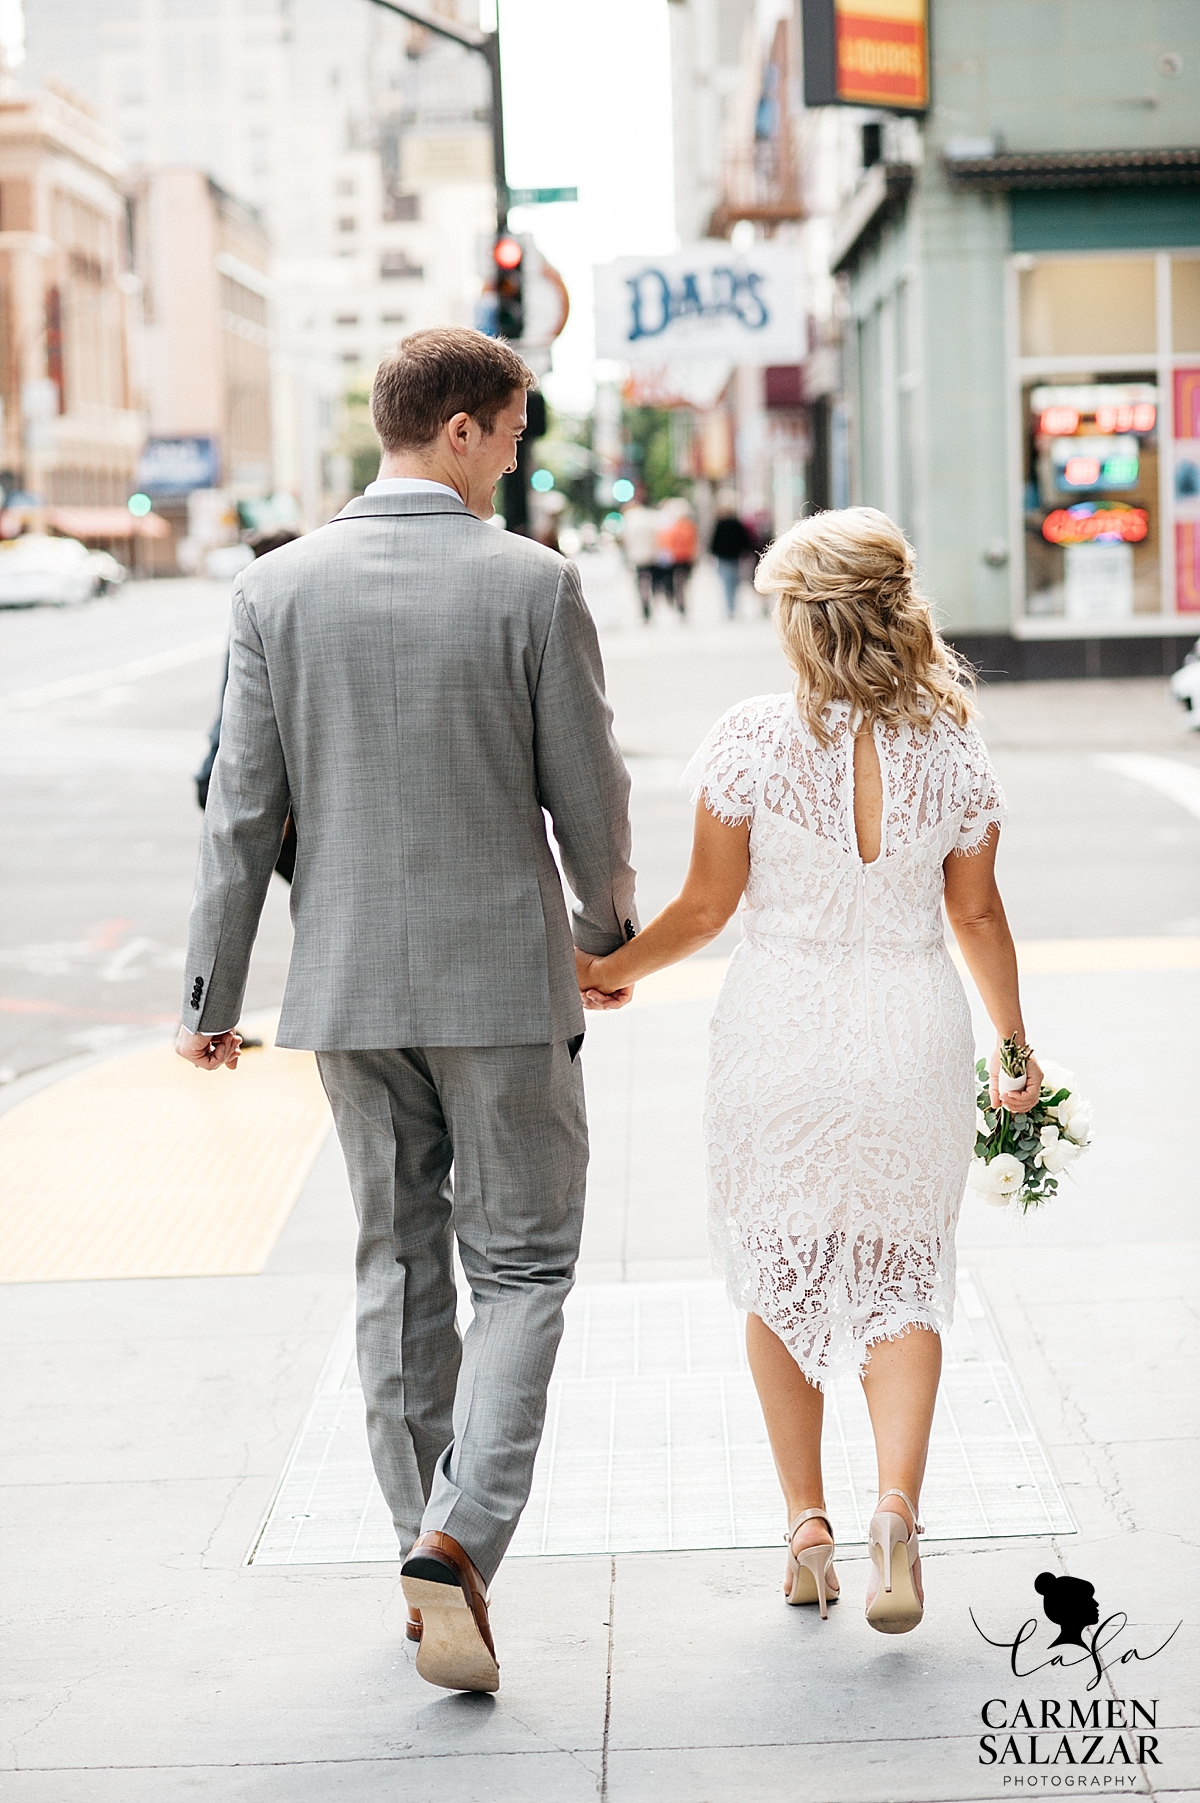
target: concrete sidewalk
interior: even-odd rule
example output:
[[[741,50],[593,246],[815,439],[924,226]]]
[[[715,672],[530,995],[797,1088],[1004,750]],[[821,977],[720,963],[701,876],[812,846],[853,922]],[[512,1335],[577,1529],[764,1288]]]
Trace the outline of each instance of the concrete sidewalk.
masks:
[[[179,1071],[138,1023],[173,1012],[198,819],[188,779],[212,709],[223,601],[203,588],[149,592],[78,616],[1,620],[14,684],[28,696],[61,677],[102,686],[30,705],[4,723],[10,869],[26,878],[4,956],[16,1069],[88,1043],[105,1048],[0,1088],[0,1262],[3,1351],[3,1576],[9,1626],[0,1794],[16,1803],[287,1803],[606,1798],[625,1803],[960,1803],[1053,1788],[1200,1796],[1198,1709],[1195,1072],[1200,1061],[1200,739],[1183,733],[1159,683],[1046,684],[984,692],[984,728],[1014,809],[1001,854],[1002,887],[1024,956],[1027,1019],[1037,1047],[1073,1069],[1095,1105],[1096,1145],[1052,1208],[1025,1221],[967,1201],[958,1244],[969,1274],[927,1497],[927,1619],[914,1635],[889,1641],[865,1627],[860,1513],[871,1501],[853,1395],[831,1407],[829,1479],[845,1594],[825,1624],[780,1602],[783,1518],[727,1313],[708,1286],[699,1126],[706,1019],[734,926],[712,953],[642,987],[633,1009],[591,1019],[584,1058],[594,1145],[582,1266],[556,1382],[558,1449],[493,1593],[503,1684],[497,1699],[441,1696],[415,1678],[393,1563],[379,1558],[340,1335],[351,1293],[352,1216],[333,1140],[307,1165],[323,1119],[293,1055],[265,1052],[228,1080]],[[786,687],[788,674],[748,595],[737,627],[720,624],[712,572],[698,572],[693,622],[637,625],[627,581],[611,559],[587,574],[634,789],[635,858],[646,917],[676,890],[691,828],[677,774],[713,719],[737,697]],[[1034,1577],[1045,1569],[1090,1579],[1105,1621],[1106,1675],[1055,1666]],[[286,896],[274,885],[252,975],[251,1005],[277,1001],[287,950]],[[293,1502],[310,1436],[336,1416],[304,1507]],[[203,654],[147,683],[137,660],[196,644]],[[1029,1530],[1043,1491],[1075,1531]],[[1037,1638],[1013,1657],[995,1644],[1030,1620]],[[270,1114],[261,1133],[243,1110],[250,1084]],[[320,1561],[294,1559],[329,1522]],[[354,1506],[363,1532],[346,1542],[341,1519]],[[579,1353],[581,1321],[608,1323]]]
[[[611,1799],[626,1803],[790,1798],[826,1803],[1002,1797],[1055,1776],[1161,1796],[1200,1794],[1195,1547],[1187,1513],[1197,1469],[1194,1370],[1198,1266],[1188,1132],[1200,974],[1119,970],[1030,977],[1028,1010],[1096,1103],[1097,1146],[1053,1210],[1023,1222],[967,1202],[960,1241],[1079,1532],[1051,1536],[945,1539],[927,1514],[927,1620],[912,1637],[884,1641],[862,1621],[863,1547],[847,1546],[843,1598],[826,1623],[780,1602],[781,1546],[509,1559],[493,1592],[503,1683],[498,1698],[441,1696],[415,1677],[393,1564],[246,1564],[350,1297],[351,1217],[337,1142],[328,1140],[260,1275],[12,1285],[4,1292],[7,1585],[12,1624],[3,1794],[18,1803],[160,1803],[192,1796],[291,1803],[331,1799]],[[594,1021],[585,1054],[596,1145],[580,1299],[595,1282],[684,1283],[707,1275],[695,1132],[706,996],[685,994]],[[1039,1660],[1052,1656],[1032,1579],[1045,1568],[1090,1578],[1113,1639],[1108,1658],[1148,1654],[1184,1623],[1154,1663],[1116,1665],[1088,1692],[1089,1667],[1016,1680],[997,1641],[1037,1618]],[[1137,1697],[1155,1718],[1154,1745],[1103,1729],[1096,1767],[1030,1765],[1029,1727],[1017,1726],[1005,1764],[981,1764],[982,1708],[1007,1721],[1022,1697],[1082,1707]],[[1053,1732],[1031,1750],[1039,1763],[1061,1746]],[[980,1482],[1018,1484],[1020,1473],[979,1471]],[[1090,1737],[1076,1730],[1067,1746],[1082,1761]]]

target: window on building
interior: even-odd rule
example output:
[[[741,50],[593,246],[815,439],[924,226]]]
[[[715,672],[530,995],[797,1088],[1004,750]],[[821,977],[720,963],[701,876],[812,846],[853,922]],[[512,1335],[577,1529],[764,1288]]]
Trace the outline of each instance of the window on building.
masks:
[[[1136,631],[1138,620],[1174,613],[1200,614],[1200,252],[1017,258],[1017,359],[1013,377],[1021,425],[1024,614],[1028,620],[1113,631]]]
[[[342,314],[335,317],[335,324],[340,327],[357,327],[360,322],[358,314]]]
[[[384,280],[403,279],[420,280],[424,278],[424,268],[410,259],[406,250],[384,253],[380,260],[380,278]]]
[[[403,325],[406,321],[407,316],[401,313],[388,313],[381,315],[380,322],[382,326],[394,326]]]
[[[420,217],[420,198],[418,194],[393,191],[385,192],[383,207],[383,219],[388,223],[417,221]]]
[[[356,185],[353,179],[343,178],[337,182],[335,191],[339,197],[352,197],[356,192]]]
[[[340,216],[337,221],[337,230],[341,233],[347,233],[354,232],[357,227],[357,221],[354,216]]]

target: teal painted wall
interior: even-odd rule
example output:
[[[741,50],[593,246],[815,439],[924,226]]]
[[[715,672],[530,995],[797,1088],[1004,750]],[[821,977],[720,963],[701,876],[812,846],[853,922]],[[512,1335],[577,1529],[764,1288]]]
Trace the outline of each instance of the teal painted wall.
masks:
[[[1005,404],[1005,260],[1010,252],[1200,245],[1200,189],[1156,187],[979,194],[949,188],[942,169],[942,149],[950,138],[994,138],[1008,152],[1183,147],[1200,143],[1200,0],[931,0],[932,105],[923,131],[924,155],[905,218],[888,226],[850,273],[849,300],[854,322],[869,318],[879,299],[906,279],[913,285],[921,344],[907,520],[917,546],[923,582],[945,625],[962,630],[1007,630],[1010,623],[1010,570],[985,564],[984,551],[1009,539]],[[878,447],[860,446],[856,499],[880,504]],[[879,427],[882,409],[866,395],[856,410],[860,434]],[[1167,51],[1182,56],[1180,75],[1166,74],[1159,61]]]
[[[1006,631],[1010,618],[1008,570],[984,563],[984,549],[1008,538],[1005,447],[1004,272],[1010,229],[1006,195],[965,195],[948,189],[938,170],[926,167],[917,202],[922,250],[924,440],[919,468],[925,501],[922,511],[922,564],[928,592],[943,622],[958,629]]]
[[[1195,145],[1200,137],[1200,7],[1198,0],[930,0],[932,91],[929,137],[939,146],[947,138],[998,134],[1008,151],[1163,148]],[[1158,62],[1166,51],[1182,55],[1182,73],[1170,77]]]
[[[1107,249],[1168,248],[1200,245],[1200,187],[1122,187],[1053,191],[1018,191],[1011,194],[1012,250],[1032,252]]]

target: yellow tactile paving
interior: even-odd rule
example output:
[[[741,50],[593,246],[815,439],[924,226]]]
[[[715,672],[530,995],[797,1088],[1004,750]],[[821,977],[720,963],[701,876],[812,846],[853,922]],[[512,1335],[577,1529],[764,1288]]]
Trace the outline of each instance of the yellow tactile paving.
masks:
[[[1159,937],[1033,941],[1019,942],[1017,947],[1020,969],[1025,974],[1109,973],[1200,969],[1200,937]]]
[[[266,1041],[265,1049],[244,1054],[236,1072],[197,1073],[164,1046],[118,1058],[51,1086],[0,1117],[0,1280],[8,1282],[251,1274],[262,1269],[330,1127],[330,1116],[312,1053],[279,1050],[270,1045],[277,1016],[246,1021],[245,1026]]]

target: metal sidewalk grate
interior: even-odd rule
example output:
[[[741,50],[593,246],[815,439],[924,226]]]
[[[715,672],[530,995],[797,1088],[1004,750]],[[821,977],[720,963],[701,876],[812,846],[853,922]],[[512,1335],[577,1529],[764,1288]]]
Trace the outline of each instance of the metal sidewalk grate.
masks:
[[[718,1283],[583,1286],[571,1296],[531,1497],[508,1556],[774,1546],[782,1539],[782,1508],[772,1460],[743,1349],[742,1321]],[[961,1272],[955,1326],[945,1343],[945,1363],[922,1506],[933,1540],[1039,1535],[1076,1531],[975,1282]],[[397,1556],[395,1535],[371,1468],[354,1360],[352,1316],[346,1317],[251,1558],[257,1565],[393,1561]],[[851,1378],[827,1393],[825,1436],[826,1495],[841,1544],[862,1543],[876,1494],[874,1448],[861,1387]]]

